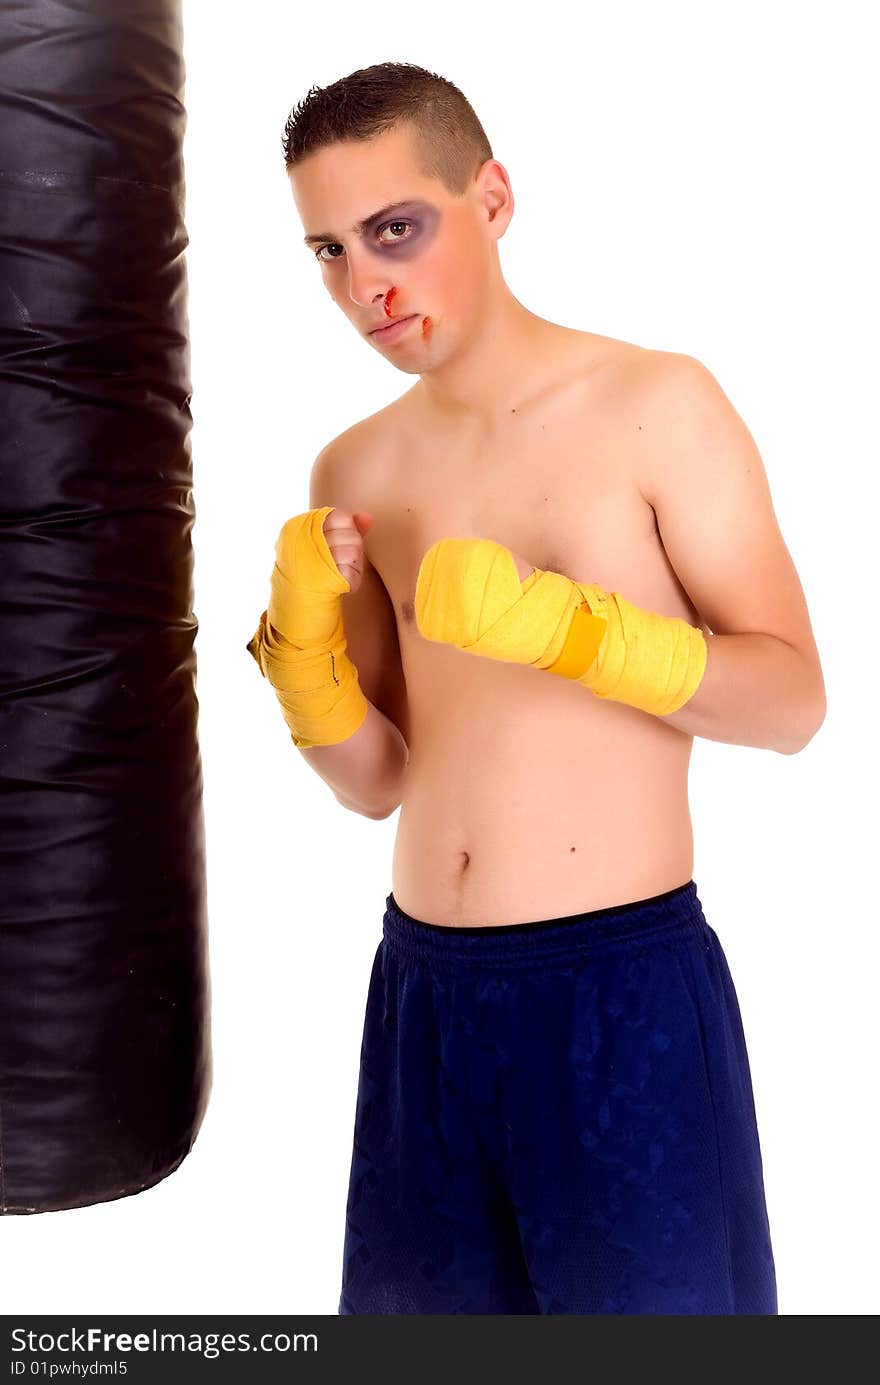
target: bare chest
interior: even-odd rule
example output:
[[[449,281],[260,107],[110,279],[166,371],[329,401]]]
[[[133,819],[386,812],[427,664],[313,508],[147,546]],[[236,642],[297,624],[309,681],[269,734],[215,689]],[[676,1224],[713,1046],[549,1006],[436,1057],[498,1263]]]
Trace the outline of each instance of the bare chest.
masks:
[[[468,443],[434,433],[408,434],[404,444],[382,468],[382,481],[363,502],[377,517],[367,540],[368,556],[383,580],[394,607],[401,647],[419,636],[414,623],[413,599],[420,560],[432,543],[444,537],[482,537],[494,539],[531,564],[619,592],[638,605],[697,623],[699,619],[666,556],[651,505],[642,497],[638,482],[638,453],[619,429],[574,418],[545,422],[538,417],[515,422],[494,440]]]

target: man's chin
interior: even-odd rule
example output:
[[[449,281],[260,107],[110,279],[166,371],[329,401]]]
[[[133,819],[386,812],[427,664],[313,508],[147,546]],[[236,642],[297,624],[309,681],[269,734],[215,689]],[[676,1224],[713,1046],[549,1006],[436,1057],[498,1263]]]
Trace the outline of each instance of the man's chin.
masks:
[[[427,343],[424,337],[418,338],[414,333],[412,341],[401,340],[386,347],[367,338],[374,351],[403,373],[414,374],[422,373],[427,365],[425,348]]]

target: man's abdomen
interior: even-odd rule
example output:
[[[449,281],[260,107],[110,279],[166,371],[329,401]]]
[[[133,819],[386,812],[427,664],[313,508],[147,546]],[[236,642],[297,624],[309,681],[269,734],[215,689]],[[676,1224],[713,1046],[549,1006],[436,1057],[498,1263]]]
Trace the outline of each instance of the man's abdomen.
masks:
[[[536,671],[495,665],[503,680],[475,678],[465,698],[460,686],[454,704],[435,688],[428,708],[415,705],[408,763],[392,864],[392,890],[400,907],[422,921],[455,926],[494,925],[552,918],[651,897],[688,881],[693,872],[693,840],[687,793],[687,777],[692,738],[635,709],[600,701],[578,686],[536,688]]]

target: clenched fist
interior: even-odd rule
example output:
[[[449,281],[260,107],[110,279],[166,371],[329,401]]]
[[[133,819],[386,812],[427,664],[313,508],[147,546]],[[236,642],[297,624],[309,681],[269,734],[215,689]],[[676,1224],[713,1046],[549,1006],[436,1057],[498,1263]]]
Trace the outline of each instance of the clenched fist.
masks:
[[[351,593],[357,591],[362,581],[365,559],[363,537],[372,525],[374,518],[370,512],[349,512],[335,507],[324,521],[323,532],[334,561],[342,576],[349,582]]]

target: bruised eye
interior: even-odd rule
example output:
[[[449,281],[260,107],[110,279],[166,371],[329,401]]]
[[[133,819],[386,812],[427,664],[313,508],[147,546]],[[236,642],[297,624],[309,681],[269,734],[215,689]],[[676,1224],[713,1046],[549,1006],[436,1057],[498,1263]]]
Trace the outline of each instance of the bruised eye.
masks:
[[[408,221],[399,220],[388,223],[379,231],[378,236],[381,243],[386,244],[390,244],[410,238],[407,232],[411,232],[413,228],[412,223]],[[390,232],[390,237],[386,238],[385,233]]]
[[[322,246],[317,249],[315,253],[317,259],[326,262],[333,259],[339,258],[339,254],[344,253],[344,247],[337,243],[331,243]],[[325,256],[324,251],[339,252]]]

